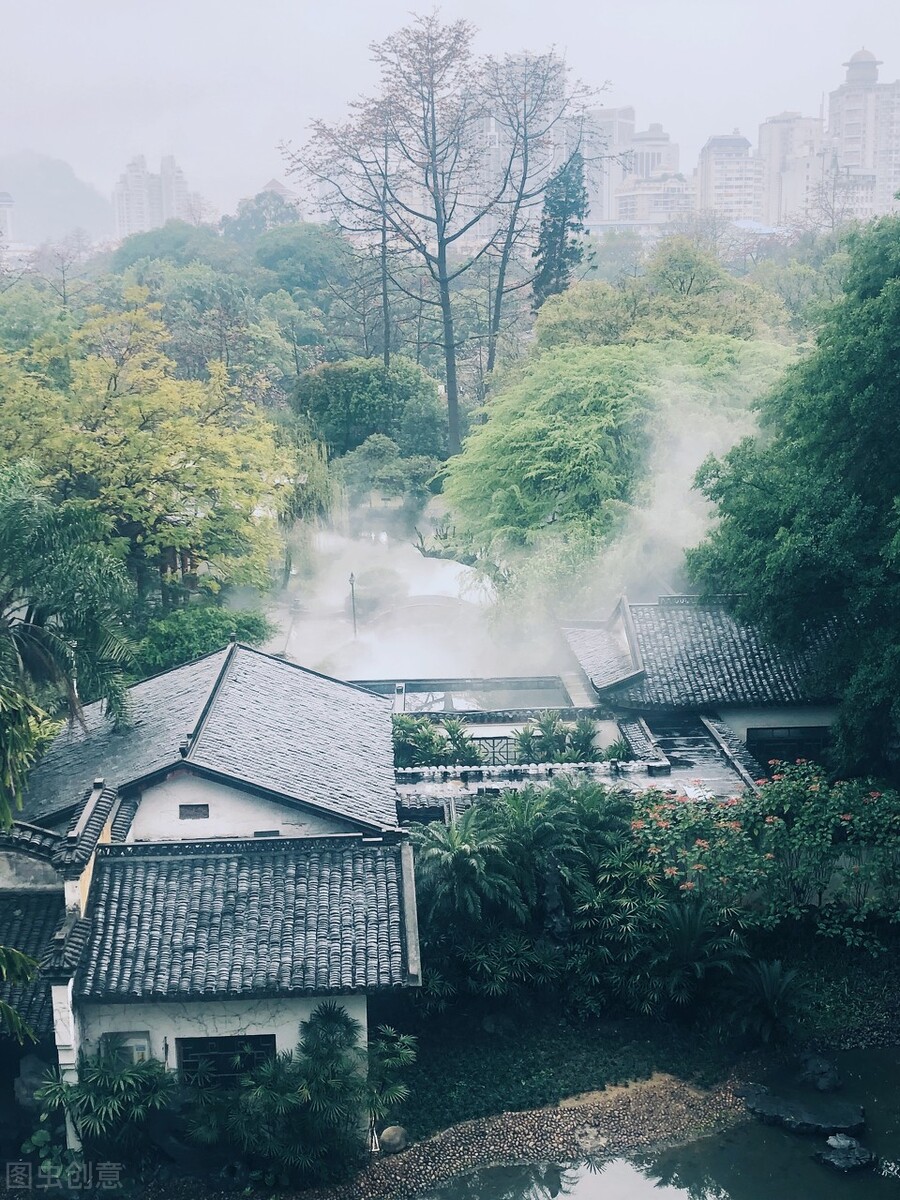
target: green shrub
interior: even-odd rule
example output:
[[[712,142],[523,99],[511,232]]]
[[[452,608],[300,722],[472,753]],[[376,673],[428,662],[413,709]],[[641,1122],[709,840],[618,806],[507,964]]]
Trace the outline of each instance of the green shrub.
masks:
[[[483,755],[477,741],[468,734],[465,724],[460,720],[448,717],[443,720],[443,729],[428,717],[399,714],[393,717],[393,741],[395,766],[399,768],[430,765],[435,766],[446,765],[475,766],[483,763]]]
[[[296,1051],[280,1053],[241,1076],[236,1087],[224,1089],[205,1086],[198,1087],[189,1121],[190,1134],[198,1143],[236,1149],[252,1172],[252,1177],[271,1186],[298,1183],[308,1185],[338,1180],[362,1160],[366,1147],[366,1116],[370,1130],[408,1095],[399,1073],[415,1059],[414,1039],[383,1027],[368,1054],[358,1045],[362,1027],[339,1004],[323,1001],[300,1027],[300,1041]]]
[[[136,651],[136,667],[140,678],[175,667],[222,648],[232,639],[256,646],[261,644],[273,636],[275,628],[260,611],[236,611],[210,604],[189,606],[150,621]]]
[[[601,761],[605,754],[594,745],[597,730],[595,722],[587,717],[581,717],[572,725],[565,724],[557,712],[548,711],[542,713],[516,734],[516,761],[520,764],[540,763],[587,762]]]

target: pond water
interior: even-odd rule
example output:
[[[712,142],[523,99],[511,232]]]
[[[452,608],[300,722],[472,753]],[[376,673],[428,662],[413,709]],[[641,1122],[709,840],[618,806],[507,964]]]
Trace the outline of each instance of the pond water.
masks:
[[[900,1048],[846,1052],[836,1056],[844,1081],[841,1097],[865,1105],[868,1129],[861,1140],[880,1156],[881,1170],[842,1176],[815,1162],[811,1156],[824,1145],[820,1139],[800,1136],[753,1121],[684,1146],[628,1161],[623,1159],[566,1166],[535,1164],[490,1168],[459,1177],[419,1200],[553,1200],[557,1197],[571,1197],[575,1200],[800,1200],[895,1200],[900,1196]]]

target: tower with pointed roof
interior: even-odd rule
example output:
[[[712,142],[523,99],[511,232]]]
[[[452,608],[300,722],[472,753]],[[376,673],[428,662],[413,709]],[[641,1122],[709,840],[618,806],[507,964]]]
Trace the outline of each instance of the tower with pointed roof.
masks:
[[[900,210],[900,204],[895,197],[900,188],[900,80],[888,83],[879,80],[880,60],[868,48],[860,48],[845,63],[845,80],[829,95],[828,124],[830,168],[834,175],[855,197],[853,215],[861,219]]]

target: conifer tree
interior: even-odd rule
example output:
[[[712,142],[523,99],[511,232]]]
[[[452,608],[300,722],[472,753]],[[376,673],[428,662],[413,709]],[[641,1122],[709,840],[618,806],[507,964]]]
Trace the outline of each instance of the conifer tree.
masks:
[[[548,297],[565,291],[571,283],[573,270],[581,263],[584,253],[582,238],[588,207],[588,198],[584,176],[584,161],[580,152],[575,152],[550,180],[545,193],[538,243],[534,256],[537,261],[537,268],[533,284],[533,307],[537,311]]]

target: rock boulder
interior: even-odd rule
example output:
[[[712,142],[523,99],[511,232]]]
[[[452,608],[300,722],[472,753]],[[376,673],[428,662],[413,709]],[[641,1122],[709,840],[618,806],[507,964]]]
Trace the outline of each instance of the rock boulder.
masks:
[[[876,1162],[876,1155],[856,1139],[843,1134],[836,1134],[827,1139],[827,1149],[816,1154],[816,1160],[836,1171],[846,1173],[874,1166]]]
[[[842,1134],[854,1135],[862,1132],[865,1125],[864,1110],[862,1106],[830,1098],[819,1097],[800,1100],[782,1098],[770,1093],[756,1093],[746,1099],[747,1110],[765,1123],[781,1126],[795,1133],[823,1135]]]
[[[797,1079],[799,1083],[813,1086],[818,1092],[830,1092],[838,1089],[841,1085],[841,1079],[836,1065],[828,1059],[816,1054],[806,1054],[801,1061],[800,1069]]]
[[[399,1153],[406,1149],[409,1140],[407,1132],[403,1126],[389,1126],[384,1129],[379,1138],[380,1147],[383,1152],[389,1154]]]

